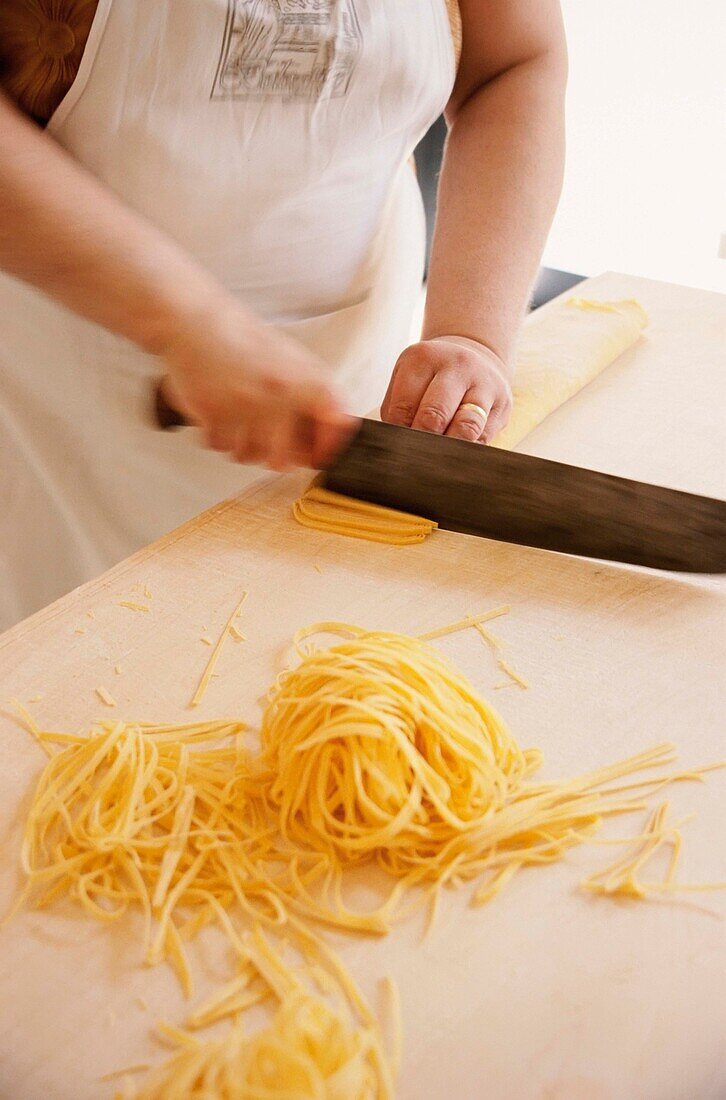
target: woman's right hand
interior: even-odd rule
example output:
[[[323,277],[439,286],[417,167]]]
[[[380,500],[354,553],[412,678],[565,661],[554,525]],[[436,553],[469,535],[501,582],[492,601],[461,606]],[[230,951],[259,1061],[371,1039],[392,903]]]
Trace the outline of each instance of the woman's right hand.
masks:
[[[340,450],[355,427],[355,420],[343,414],[339,400],[324,374],[324,366],[302,346],[260,322],[231,296],[224,296],[179,327],[170,341],[160,352],[166,371],[161,393],[166,403],[184,416],[185,420],[200,427],[207,447],[229,454],[239,462],[264,464],[279,471],[295,466],[323,467]]]

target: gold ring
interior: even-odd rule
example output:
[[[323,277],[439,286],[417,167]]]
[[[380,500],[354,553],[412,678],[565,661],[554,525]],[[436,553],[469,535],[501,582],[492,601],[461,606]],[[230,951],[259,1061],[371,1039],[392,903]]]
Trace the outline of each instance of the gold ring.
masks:
[[[484,421],[486,421],[488,417],[488,414],[482,407],[475,403],[470,402],[466,402],[459,406],[460,411],[467,409],[476,410],[480,414]]]

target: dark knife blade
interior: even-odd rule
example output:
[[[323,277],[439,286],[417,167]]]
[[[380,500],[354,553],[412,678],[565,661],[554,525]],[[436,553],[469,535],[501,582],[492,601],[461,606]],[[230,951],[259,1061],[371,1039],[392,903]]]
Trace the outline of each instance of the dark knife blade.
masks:
[[[333,491],[435,520],[443,529],[575,555],[624,562],[658,569],[705,573],[726,573],[726,502],[508,451],[364,419],[349,445],[322,477],[326,487]]]

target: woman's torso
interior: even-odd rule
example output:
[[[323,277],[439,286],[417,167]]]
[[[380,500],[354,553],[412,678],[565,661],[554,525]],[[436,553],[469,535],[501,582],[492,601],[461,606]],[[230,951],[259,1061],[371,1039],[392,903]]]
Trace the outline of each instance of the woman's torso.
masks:
[[[327,362],[361,413],[380,399],[396,355],[406,344],[422,272],[423,224],[420,197],[407,162],[416,143],[440,112],[452,88],[456,63],[445,0],[98,0],[74,80],[48,121],[49,132],[69,153],[138,212],[165,230],[265,318],[297,337]],[[254,475],[198,448],[185,432],[166,436],[154,430],[147,415],[149,384],[159,365],[131,345],[66,312],[31,289],[0,275],[0,424],[6,424],[0,498],[6,504],[0,537],[8,546],[0,571],[26,591],[19,604],[22,614],[101,569],[215,501],[240,489]],[[56,574],[47,574],[47,552],[23,518],[41,514],[56,552]],[[63,0],[32,0],[32,6],[59,11]]]

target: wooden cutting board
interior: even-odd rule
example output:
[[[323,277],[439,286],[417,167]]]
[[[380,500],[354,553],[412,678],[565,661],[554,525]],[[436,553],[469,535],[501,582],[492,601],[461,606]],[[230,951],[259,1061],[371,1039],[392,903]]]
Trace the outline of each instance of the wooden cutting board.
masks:
[[[542,747],[547,777],[574,775],[669,738],[677,743],[683,763],[700,765],[724,754],[724,586],[717,580],[658,575],[440,532],[416,548],[383,547],[302,529],[291,520],[290,506],[304,478],[272,477],[240,498],[221,504],[0,637],[0,827],[3,838],[0,905],[10,901],[16,886],[17,827],[43,760],[37,747],[12,719],[4,701],[17,697],[48,727],[76,730],[99,716],[161,721],[230,715],[259,720],[258,698],[281,665],[292,632],[304,624],[331,618],[415,634],[505,602],[513,609],[495,628],[531,689],[494,689],[505,679],[473,631],[442,640],[443,649],[498,706],[522,744]],[[611,858],[611,849],[578,849],[561,865],[523,872],[491,906],[471,910],[467,891],[445,896],[439,924],[426,943],[415,919],[378,942],[333,938],[351,969],[371,996],[378,977],[391,973],[400,985],[406,1034],[399,1095],[406,1100],[589,1100],[713,1098],[726,1095],[723,1042],[726,1025],[726,897],[714,894],[645,903],[598,900],[577,891],[581,876]],[[98,1077],[123,1065],[159,1060],[163,1053],[148,1035],[155,1019],[181,1020],[184,1003],[169,971],[139,966],[137,919],[103,928],[68,910],[22,914],[0,932],[0,1095],[8,1100],[84,1100],[114,1094]],[[647,338],[527,440],[530,452],[714,495],[726,495],[722,423],[725,400],[726,299],[717,295],[609,274],[581,288],[585,295],[639,298],[652,316]],[[676,814],[698,813],[684,829],[683,880],[726,879],[726,773],[713,773],[705,785],[681,785],[668,794]],[[201,635],[217,636],[244,588],[250,593],[242,618],[246,642],[227,641],[202,707],[191,713],[186,707],[210,653]],[[220,938],[210,932],[197,959],[200,995],[227,974]],[[638,831],[641,817],[617,824],[615,834]],[[119,705],[105,708],[94,691],[100,685]],[[149,605],[146,613],[119,606],[126,598]]]

